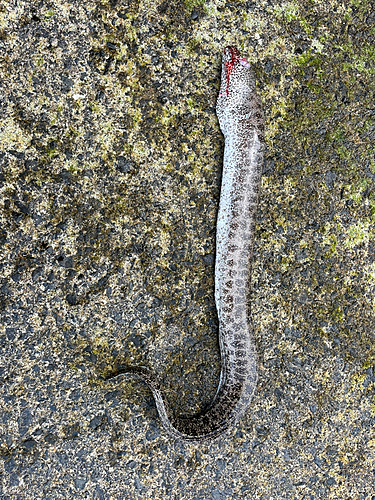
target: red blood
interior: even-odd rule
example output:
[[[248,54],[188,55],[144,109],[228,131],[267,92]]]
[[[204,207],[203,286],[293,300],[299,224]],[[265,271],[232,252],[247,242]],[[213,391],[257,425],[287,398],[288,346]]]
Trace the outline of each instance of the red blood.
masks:
[[[227,97],[229,94],[229,82],[230,76],[233,71],[235,63],[239,61],[240,57],[240,53],[237,48],[228,46],[224,49],[228,49],[230,52],[231,57],[231,61],[225,63],[226,86],[226,91]]]

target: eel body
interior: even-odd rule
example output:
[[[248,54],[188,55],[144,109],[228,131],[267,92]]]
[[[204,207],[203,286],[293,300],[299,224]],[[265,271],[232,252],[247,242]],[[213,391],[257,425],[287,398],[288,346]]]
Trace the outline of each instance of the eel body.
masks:
[[[215,299],[219,322],[219,338],[221,361],[221,375],[216,394],[210,406],[200,414],[191,416],[177,416],[173,414],[166,401],[157,375],[145,367],[119,366],[115,372],[105,378],[110,379],[126,373],[138,375],[148,384],[153,394],[162,424],[170,436],[184,441],[203,442],[214,439],[229,429],[243,416],[249,405],[255,389],[257,380],[257,356],[253,339],[249,305],[247,299],[250,286],[253,238],[258,194],[262,167],[264,143],[264,124],[261,102],[255,91],[255,78],[250,65],[234,47],[226,47],[223,51],[221,85],[216,107],[219,124],[225,139],[222,181],[216,236]]]

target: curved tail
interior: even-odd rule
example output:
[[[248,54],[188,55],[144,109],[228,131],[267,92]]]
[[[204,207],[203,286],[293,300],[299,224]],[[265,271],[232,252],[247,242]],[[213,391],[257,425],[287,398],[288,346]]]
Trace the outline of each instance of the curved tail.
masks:
[[[172,412],[163,395],[159,378],[156,374],[146,367],[126,365],[120,365],[115,372],[106,376],[104,380],[109,380],[125,374],[130,374],[135,375],[142,379],[149,387],[153,394],[162,424],[167,433],[175,438],[191,442],[202,442],[214,439],[220,436],[227,430],[232,427],[236,420],[236,413],[233,409],[233,400],[241,401],[245,388],[245,382],[239,382],[235,385],[226,383],[225,377],[221,378],[218,390],[212,403],[206,410],[201,413],[187,417],[176,417]],[[251,393],[256,385],[256,375],[253,381],[246,380],[247,384],[251,382]],[[251,394],[247,395],[251,398]]]

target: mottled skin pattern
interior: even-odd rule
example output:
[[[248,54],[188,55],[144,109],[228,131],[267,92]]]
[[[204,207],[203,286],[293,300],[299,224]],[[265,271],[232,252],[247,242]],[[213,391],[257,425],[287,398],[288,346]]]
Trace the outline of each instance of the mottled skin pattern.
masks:
[[[202,414],[186,417],[173,415],[163,397],[158,377],[145,367],[119,366],[115,373],[108,375],[108,379],[126,373],[133,373],[143,378],[152,390],[163,426],[171,436],[185,441],[204,442],[218,437],[238,421],[249,406],[257,381],[256,353],[252,335],[252,327],[249,309],[246,298],[250,285],[252,248],[257,199],[261,174],[264,144],[263,134],[264,128],[260,98],[256,95],[254,76],[249,64],[234,47],[226,47],[223,54],[221,87],[217,103],[217,114],[225,142],[221,195],[217,222],[215,278],[215,299],[219,321],[219,336],[221,356],[221,375],[217,392],[210,406]]]

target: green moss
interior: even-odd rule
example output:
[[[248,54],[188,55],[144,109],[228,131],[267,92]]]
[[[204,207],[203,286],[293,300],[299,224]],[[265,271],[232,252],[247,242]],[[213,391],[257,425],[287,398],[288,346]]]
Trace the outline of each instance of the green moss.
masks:
[[[290,2],[286,2],[279,5],[277,5],[273,7],[273,11],[276,17],[280,20],[284,19],[288,22],[298,18],[299,8],[299,7],[296,3]]]
[[[194,37],[189,40],[186,47],[188,55],[194,55],[201,42],[201,39],[199,38]]]
[[[206,0],[184,0],[185,4],[186,7],[188,11],[192,11],[193,9],[197,7],[202,6],[206,3]]]
[[[328,252],[326,254],[326,258],[328,258],[335,254],[337,247],[337,235],[333,233],[333,231],[337,231],[338,227],[333,227],[329,224],[326,224],[324,231],[326,234],[322,241],[322,245],[324,246],[328,245],[330,248]]]
[[[50,18],[56,14],[55,10],[53,9],[49,9],[49,10],[45,12],[45,20],[49,20]]]
[[[370,223],[364,220],[359,222],[355,224],[350,225],[347,232],[348,234],[344,242],[344,246],[347,248],[352,248],[357,245],[364,243],[368,243],[370,239],[374,236],[374,231],[370,229]]]
[[[349,199],[353,200],[357,204],[361,204],[363,201],[363,195],[367,188],[372,186],[371,180],[368,178],[360,178],[358,181],[344,187],[343,190],[343,195],[344,199]]]

